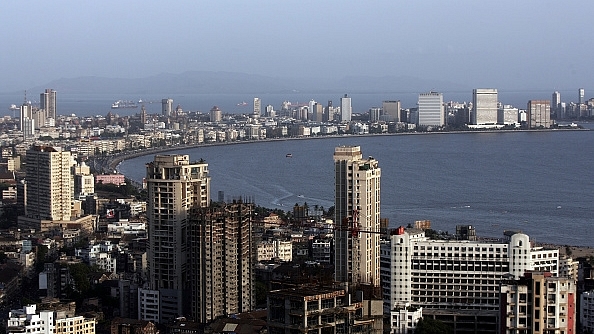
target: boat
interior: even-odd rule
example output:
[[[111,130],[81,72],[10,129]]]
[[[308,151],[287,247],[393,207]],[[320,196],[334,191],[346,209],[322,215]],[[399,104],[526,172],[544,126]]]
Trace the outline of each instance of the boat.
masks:
[[[238,102],[237,106],[247,106],[248,104],[248,103],[244,101],[239,103]]]
[[[19,107],[15,104],[11,104],[11,107],[10,105],[9,110],[19,110]]]
[[[124,100],[118,100],[112,104],[111,109],[115,109],[132,108],[137,108],[138,106],[134,101]]]
[[[287,153],[289,154],[286,154],[287,159],[288,158],[292,158],[292,154],[291,153]]]

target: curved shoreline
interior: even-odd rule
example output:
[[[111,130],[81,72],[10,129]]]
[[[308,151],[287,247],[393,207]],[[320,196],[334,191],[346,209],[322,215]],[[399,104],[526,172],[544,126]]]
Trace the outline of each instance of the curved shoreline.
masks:
[[[178,145],[172,146],[146,148],[141,151],[129,151],[110,157],[105,161],[101,161],[103,172],[106,168],[110,171],[118,171],[118,165],[126,160],[159,153],[163,152],[176,151],[204,147],[247,144],[271,142],[297,140],[316,140],[346,137],[360,137],[383,136],[430,135],[467,134],[506,133],[529,132],[546,132],[569,131],[590,131],[590,129],[584,128],[566,128],[562,129],[546,129],[530,130],[526,129],[514,130],[482,130],[460,131],[424,132],[407,132],[391,133],[354,135],[350,134],[340,135],[325,135],[319,136],[297,137],[273,138],[258,140],[237,141],[227,142],[202,143]]]

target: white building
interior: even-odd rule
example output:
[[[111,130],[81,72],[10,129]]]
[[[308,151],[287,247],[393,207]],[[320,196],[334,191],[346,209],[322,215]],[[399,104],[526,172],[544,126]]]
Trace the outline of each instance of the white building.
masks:
[[[396,310],[390,311],[390,334],[404,334],[413,333],[414,330],[419,321],[422,317],[422,307],[411,307],[407,305]]]
[[[394,309],[409,304],[415,307],[423,306],[424,312],[434,309],[470,309],[490,311],[494,317],[499,307],[499,282],[506,277],[518,279],[523,276],[526,271],[547,268],[556,274],[558,270],[558,250],[548,250],[540,248],[532,248],[528,236],[521,233],[506,233],[506,241],[500,242],[457,240],[430,240],[421,229],[405,229],[401,227],[391,233],[389,242],[382,243],[382,287],[384,299],[384,311],[389,312]]]
[[[498,110],[498,118],[497,123],[499,124],[510,125],[519,124],[519,109],[514,107],[510,105],[501,105]]]
[[[340,100],[341,105],[340,108],[340,120],[343,122],[350,122],[352,117],[352,110],[351,99],[346,93]]]
[[[472,124],[477,125],[493,125],[498,123],[498,94],[497,89],[473,89],[473,110],[471,120],[472,118]]]
[[[418,120],[417,125],[426,126],[441,126],[445,125],[445,115],[443,101],[443,94],[435,92],[425,93],[419,94],[418,101]]]
[[[52,334],[56,333],[75,334],[94,334],[96,322],[94,318],[87,318],[80,316],[69,317],[61,313],[48,310],[44,310],[37,312],[35,303],[24,307],[18,310],[12,310],[9,312],[6,332],[13,334]]]

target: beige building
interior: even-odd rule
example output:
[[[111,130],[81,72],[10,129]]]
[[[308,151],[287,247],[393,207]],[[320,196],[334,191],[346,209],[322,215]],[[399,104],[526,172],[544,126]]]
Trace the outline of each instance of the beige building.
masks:
[[[59,147],[39,146],[34,146],[26,152],[26,206],[25,213],[28,218],[43,220],[66,221],[71,219],[71,207],[73,199],[73,178],[71,172],[71,167],[73,163],[70,152],[64,151]]]
[[[191,208],[208,206],[210,201],[210,178],[208,172],[208,165],[203,161],[191,162],[188,155],[157,155],[151,163],[147,164],[147,171],[146,180],[149,200],[147,204],[148,230],[147,260],[149,269],[149,289],[154,290],[159,290],[160,302],[160,311],[159,322],[165,322],[176,318],[189,312],[183,301],[190,296],[190,271],[188,254],[190,250],[189,225],[189,212]]]
[[[549,272],[527,272],[524,277],[517,281],[504,282],[501,286],[501,314],[505,316],[500,319],[500,333],[513,334],[530,333],[537,334],[542,333],[569,334],[576,333],[576,283],[574,279],[562,277],[555,277]]]
[[[530,100],[528,103],[526,113],[527,111],[527,116],[528,128],[549,128],[551,123],[550,116],[550,100]]]
[[[334,156],[335,172],[335,221],[338,227],[335,231],[335,280],[351,285],[363,284],[375,287],[380,287],[380,183],[381,171],[376,160],[371,157],[363,160],[360,146],[343,146],[335,148]]]

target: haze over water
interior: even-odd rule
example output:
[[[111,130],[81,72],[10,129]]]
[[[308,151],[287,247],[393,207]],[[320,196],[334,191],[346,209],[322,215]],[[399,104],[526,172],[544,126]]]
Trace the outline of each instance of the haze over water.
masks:
[[[504,230],[523,230],[534,241],[576,245],[594,246],[594,209],[592,205],[594,198],[594,144],[594,131],[547,131],[549,132],[480,133],[355,137],[351,136],[314,140],[299,140],[202,147],[176,152],[189,155],[193,161],[203,158],[208,162],[212,183],[212,197],[216,200],[218,191],[224,191],[226,198],[251,197],[261,206],[290,210],[295,203],[307,202],[309,206],[320,205],[326,208],[333,205],[334,180],[332,155],[335,147],[341,145],[360,145],[364,156],[372,156],[378,160],[382,170],[381,217],[389,218],[391,227],[412,223],[416,220],[431,219],[434,229],[454,232],[457,224],[475,225],[478,235],[500,237]],[[122,162],[119,170],[133,179],[140,180],[145,176],[144,164],[152,160],[151,155]],[[292,158],[284,157],[291,152]]]

